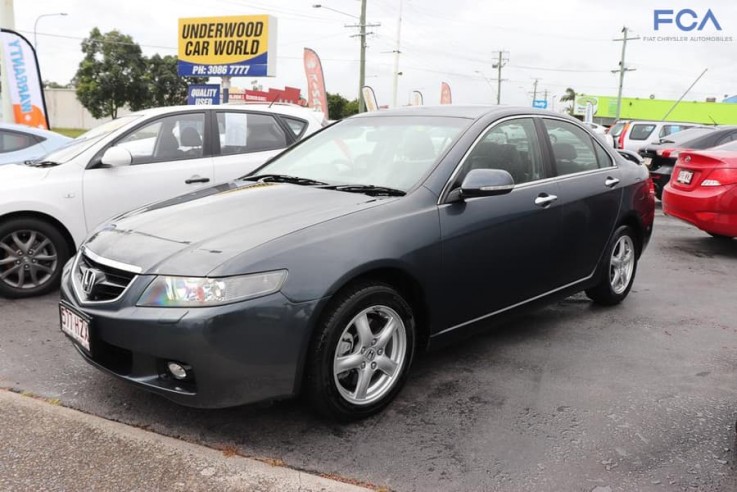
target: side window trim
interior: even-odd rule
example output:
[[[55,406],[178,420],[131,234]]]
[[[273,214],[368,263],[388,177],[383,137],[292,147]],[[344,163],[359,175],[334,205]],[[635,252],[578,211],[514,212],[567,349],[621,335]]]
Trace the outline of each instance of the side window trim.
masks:
[[[520,114],[501,118],[491,123],[482,129],[479,134],[463,155],[443,187],[437,202],[438,205],[446,204],[448,195],[453,189],[453,185],[470,155],[476,147],[493,128],[508,121],[519,119],[530,119],[537,130],[538,120],[540,119],[539,115],[531,114]],[[543,182],[553,177],[550,173],[550,169],[546,162],[546,154],[545,145],[540,140],[539,130],[535,135],[538,140],[538,144],[540,148],[542,157],[543,170],[544,176],[540,179],[520,184],[520,186]]]
[[[207,144],[210,139],[207,121],[208,121],[208,114],[212,111],[199,109],[200,110],[192,110],[182,111],[159,115],[140,122],[123,133],[119,135],[105,145],[93,156],[85,167],[85,169],[90,169],[98,167],[101,163],[100,161],[102,156],[108,148],[115,146],[119,142],[131,134],[146,126],[147,126],[167,117],[194,114],[201,114],[204,116],[203,137],[203,154],[200,158],[212,157],[211,146]]]
[[[275,117],[285,131],[288,141],[288,145],[300,140],[306,132],[309,125],[308,121],[298,117],[289,115],[280,115],[274,114]],[[289,125],[288,121],[289,119],[303,123],[303,126],[299,134],[295,134]]]

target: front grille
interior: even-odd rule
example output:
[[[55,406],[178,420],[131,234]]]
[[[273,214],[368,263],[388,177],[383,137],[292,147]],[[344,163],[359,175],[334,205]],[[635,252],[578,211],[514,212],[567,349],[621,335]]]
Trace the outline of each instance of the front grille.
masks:
[[[91,302],[101,302],[114,300],[121,296],[125,290],[135,277],[135,273],[118,268],[112,267],[98,260],[93,260],[86,252],[82,251],[77,258],[73,274],[75,290],[82,301]]]

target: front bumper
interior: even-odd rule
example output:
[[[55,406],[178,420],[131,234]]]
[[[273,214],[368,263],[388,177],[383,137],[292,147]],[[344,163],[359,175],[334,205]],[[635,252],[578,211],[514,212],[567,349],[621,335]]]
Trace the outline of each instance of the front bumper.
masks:
[[[701,187],[686,191],[675,188],[669,184],[664,188],[663,205],[663,213],[675,217],[691,224],[706,232],[733,237],[737,237],[737,186]]]
[[[120,300],[109,303],[80,303],[71,286],[68,266],[62,276],[61,299],[76,310],[90,317],[90,353],[74,343],[78,351],[90,364],[121,379],[184,405],[203,408],[222,408],[293,395],[297,391],[315,312],[319,302],[292,303],[280,293],[224,306],[204,308],[152,308],[135,306],[136,301],[152,277],[138,277]],[[168,361],[186,364],[194,375],[188,380],[177,380],[165,369]]]

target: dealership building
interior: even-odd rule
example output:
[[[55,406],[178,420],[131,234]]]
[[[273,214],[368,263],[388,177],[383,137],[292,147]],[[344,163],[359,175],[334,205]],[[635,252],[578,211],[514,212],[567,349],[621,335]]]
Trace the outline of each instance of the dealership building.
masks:
[[[712,100],[702,101],[682,101],[676,105],[677,101],[648,98],[622,98],[620,119],[689,122],[711,125],[737,125],[737,96],[726,98],[720,103]],[[581,116],[585,114],[587,105],[591,104],[593,108],[594,122],[609,125],[615,121],[617,108],[617,98],[613,96],[593,96],[583,95],[576,98],[574,114]]]

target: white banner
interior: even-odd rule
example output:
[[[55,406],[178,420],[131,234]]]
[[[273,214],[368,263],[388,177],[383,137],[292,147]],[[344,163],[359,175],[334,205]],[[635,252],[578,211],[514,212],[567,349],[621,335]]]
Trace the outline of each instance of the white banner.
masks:
[[[7,74],[8,88],[3,87],[3,91],[8,89],[16,123],[34,127],[48,129],[49,125],[37,59],[33,48],[26,38],[16,32],[5,29],[0,29],[0,43],[2,43],[2,71]]]

